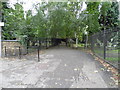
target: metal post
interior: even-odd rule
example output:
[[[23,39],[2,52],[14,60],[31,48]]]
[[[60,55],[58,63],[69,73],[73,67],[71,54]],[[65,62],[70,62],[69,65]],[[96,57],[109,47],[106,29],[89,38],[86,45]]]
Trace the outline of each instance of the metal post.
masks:
[[[84,50],[86,47],[86,35],[84,35]]]
[[[5,45],[5,58],[7,56],[7,52],[6,47]]]
[[[104,36],[103,37],[104,41],[103,39],[104,47],[104,59],[106,59],[106,36],[105,32],[106,33],[104,28]]]
[[[26,40],[27,42],[27,55],[28,53],[28,47],[29,49],[28,45],[29,47],[28,39]]]
[[[41,45],[41,40],[39,38],[38,42],[39,40],[38,52],[38,63],[40,60],[40,54],[39,53]]]
[[[103,46],[104,50],[104,53],[103,51],[104,55],[104,59],[106,59],[106,36],[105,23],[106,19],[104,15],[104,25],[103,23],[104,27],[103,29],[104,29],[103,33],[104,31],[103,38],[103,42],[104,48]]]
[[[2,29],[0,25],[0,59],[2,55],[2,49],[1,38],[1,33]]]
[[[46,39],[46,50],[47,48],[47,37]]]
[[[27,47],[27,55],[28,53],[28,45]]]
[[[38,63],[40,61],[39,50],[40,47],[38,45]]]
[[[2,29],[0,25],[0,59],[2,55],[2,50],[1,37],[1,33]],[[0,9],[0,17],[2,17],[2,13]],[[2,20],[1,19],[3,18],[0,18],[0,23]],[[1,5],[2,5],[1,1],[0,4]],[[1,6],[0,8],[1,10]]]
[[[21,48],[19,46],[19,59],[21,59]]]

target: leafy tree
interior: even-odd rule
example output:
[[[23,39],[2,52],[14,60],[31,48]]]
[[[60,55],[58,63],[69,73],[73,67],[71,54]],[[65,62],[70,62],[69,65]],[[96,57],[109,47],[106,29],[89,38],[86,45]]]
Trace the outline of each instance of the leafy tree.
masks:
[[[111,28],[111,30],[115,28],[116,27],[118,27],[118,21],[119,13],[118,6],[118,2],[111,2],[113,3],[108,2],[104,2],[100,5],[102,5],[101,9],[100,18],[100,23],[102,27],[106,27],[105,28],[110,30]]]
[[[15,9],[11,8],[8,9],[4,8],[3,7],[4,11],[4,15],[3,19],[5,23],[5,26],[2,33],[3,33],[3,38],[6,39],[13,39],[17,37],[17,31],[21,30],[22,26],[23,25],[21,25],[24,20],[24,13],[23,8],[20,4],[16,3],[18,4],[15,4]]]
[[[86,30],[90,33],[88,34],[92,34],[98,32],[100,30],[99,19],[99,6],[100,2],[87,2],[87,10],[85,11],[86,17],[85,23],[87,24],[88,28],[88,30]]]
[[[78,44],[78,41],[83,39],[84,35],[84,31],[87,31],[89,35],[91,35],[95,33],[100,31],[101,29],[110,28],[110,29],[118,26],[118,6],[117,2],[111,2],[113,3],[107,2],[86,2],[87,7],[85,11],[81,11],[83,3],[84,2],[43,2],[40,4],[38,4],[33,7],[36,9],[36,15],[33,15],[31,10],[29,10],[26,12],[24,12],[22,5],[23,4],[15,4],[15,9],[9,7],[9,9],[4,8],[4,21],[6,22],[5,25],[3,32],[3,38],[10,39],[16,38],[19,39],[24,42],[27,40],[33,44],[34,44],[35,40],[38,40],[35,38],[65,38],[63,39],[70,38],[76,38],[76,44]]]

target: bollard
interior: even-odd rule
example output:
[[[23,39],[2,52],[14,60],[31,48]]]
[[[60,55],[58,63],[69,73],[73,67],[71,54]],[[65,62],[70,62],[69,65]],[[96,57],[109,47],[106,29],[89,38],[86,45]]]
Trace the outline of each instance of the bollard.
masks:
[[[28,45],[27,47],[27,55],[28,53]]]
[[[6,47],[5,45],[5,58],[7,56],[7,52]]]
[[[45,40],[46,48],[47,50],[47,37]]]
[[[105,56],[103,56],[105,60],[106,58],[106,30],[104,28],[103,40],[103,44],[104,46],[103,45],[104,49],[103,55]]]
[[[39,46],[38,49],[38,63],[40,60],[39,50]]]
[[[21,59],[21,48],[19,46],[19,59]]]

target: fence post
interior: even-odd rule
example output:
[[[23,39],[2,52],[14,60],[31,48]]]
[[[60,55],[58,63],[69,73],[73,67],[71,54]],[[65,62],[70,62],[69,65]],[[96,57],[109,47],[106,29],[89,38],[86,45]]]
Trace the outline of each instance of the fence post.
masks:
[[[28,53],[28,45],[27,47],[27,55]]]
[[[38,63],[40,61],[39,50],[40,46],[38,46]]]
[[[48,49],[49,47],[49,37],[47,43],[48,41]]]
[[[46,41],[46,50],[47,48],[47,37],[45,41]]]
[[[19,45],[19,59],[21,59],[21,49]]]
[[[103,46],[104,50],[104,59],[106,59],[106,33],[104,28],[104,31],[103,40],[104,48]]]
[[[5,45],[5,58],[7,56],[7,52],[6,47]]]
[[[28,50],[29,46],[28,48],[29,44],[27,39],[27,53],[28,55]]]
[[[41,40],[39,38],[38,43],[39,41],[38,48],[38,63],[40,60],[40,55],[39,51],[41,46]]]

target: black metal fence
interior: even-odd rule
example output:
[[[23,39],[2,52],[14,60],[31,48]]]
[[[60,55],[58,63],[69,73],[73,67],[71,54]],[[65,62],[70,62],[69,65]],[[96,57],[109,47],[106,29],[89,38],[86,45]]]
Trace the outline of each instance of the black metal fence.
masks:
[[[90,37],[90,42],[89,40],[91,47],[90,45],[92,52],[93,50],[94,54],[102,58],[116,67],[118,67],[118,63],[119,59],[118,56],[119,56],[118,52],[120,49],[120,43],[119,38],[120,38],[119,36],[120,30],[117,29],[117,30],[112,31],[108,30],[102,31],[95,34]]]
[[[59,45],[61,42],[62,41],[66,42],[67,41],[66,39],[54,38],[39,38],[31,37],[28,39],[26,39],[24,44],[22,45],[20,41],[14,40],[3,40],[3,42],[9,42],[7,43],[4,45],[3,44],[2,51],[2,56],[5,57],[17,57],[21,59],[23,57],[25,57],[23,56],[31,53],[36,52],[38,53],[36,53],[37,55],[38,61],[40,61],[40,53],[39,53],[41,49],[47,49],[54,46]]]
[[[37,52],[38,56],[38,62],[40,59],[40,55],[39,51],[42,49],[51,47],[52,46],[51,39],[45,38],[42,38],[38,39],[33,40],[35,41],[30,41],[33,39],[26,40],[26,44],[24,44],[22,45],[20,41],[16,40],[3,40],[2,43],[2,57],[17,57],[21,59],[23,56],[29,54],[33,52]]]

